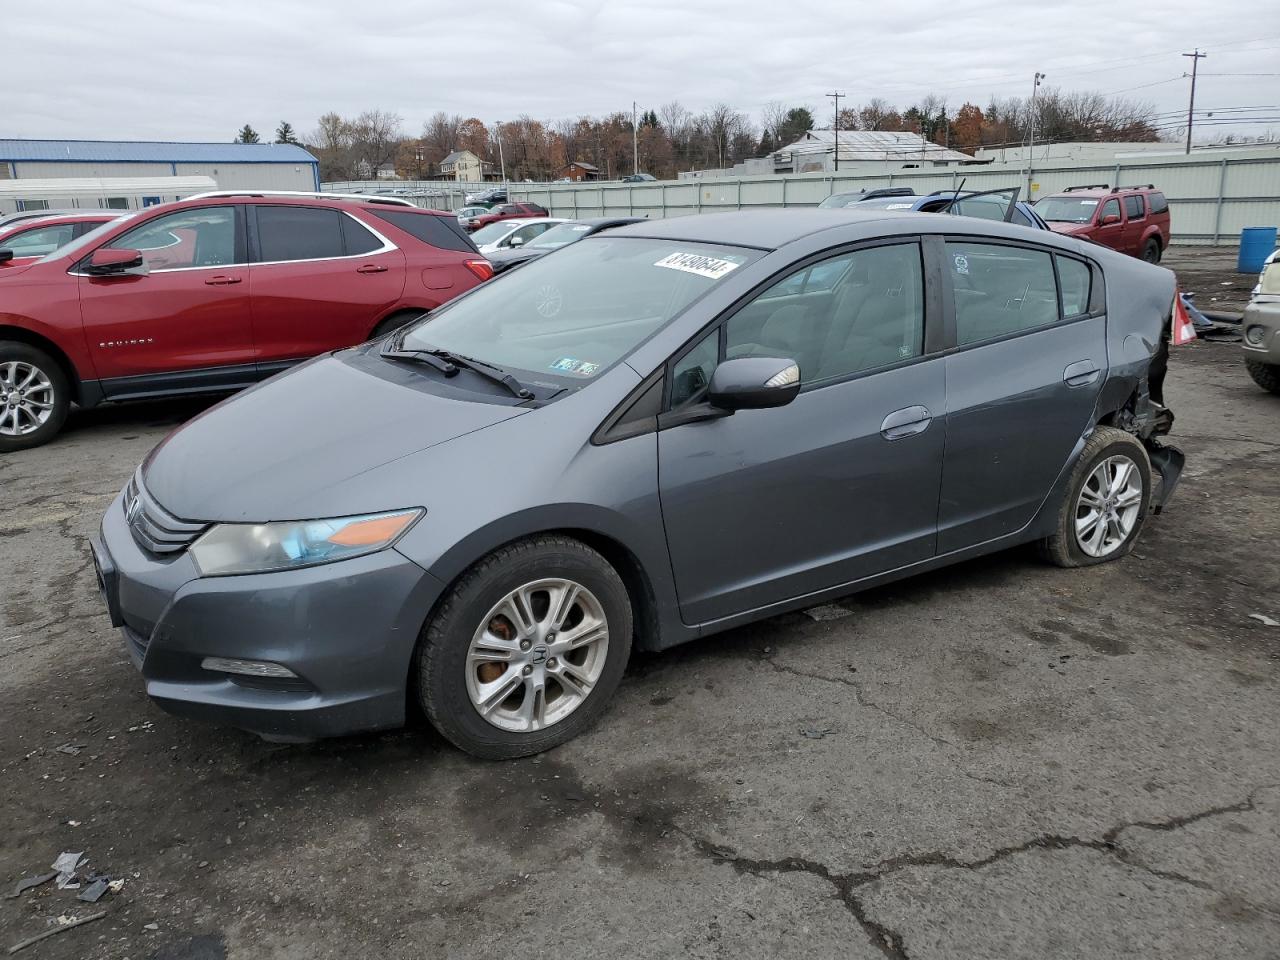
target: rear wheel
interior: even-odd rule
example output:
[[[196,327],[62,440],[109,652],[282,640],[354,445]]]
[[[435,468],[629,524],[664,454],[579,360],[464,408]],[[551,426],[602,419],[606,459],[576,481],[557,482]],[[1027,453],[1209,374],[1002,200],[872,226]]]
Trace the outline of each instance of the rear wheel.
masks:
[[[58,363],[44,351],[25,343],[13,341],[0,341],[0,453],[38,446],[47,442],[63,427],[70,405],[70,389],[66,377]]]
[[[1263,388],[1274,394],[1280,395],[1280,366],[1265,363],[1246,357],[1245,362],[1246,368],[1254,381]]]
[[[1142,250],[1141,257],[1146,262],[1155,264],[1160,262],[1162,253],[1160,242],[1154,238],[1150,238],[1145,244]]]
[[[571,739],[599,719],[622,676],[631,649],[632,623],[630,600],[621,578],[602,556],[577,540],[548,535],[507,545],[477,563],[450,589],[420,640],[417,662],[418,693],[425,713],[439,732],[462,750],[485,759],[507,759],[541,752]]]
[[[373,330],[370,339],[378,339],[391,333],[424,315],[427,311],[414,310],[397,313],[390,316],[381,321]]]
[[[1066,496],[1059,508],[1055,532],[1040,542],[1041,553],[1051,562],[1061,567],[1076,567],[1096,564],[1119,558],[1132,550],[1148,514],[1151,492],[1151,468],[1146,450],[1134,436],[1116,428],[1098,427],[1087,442],[1072,472]]]

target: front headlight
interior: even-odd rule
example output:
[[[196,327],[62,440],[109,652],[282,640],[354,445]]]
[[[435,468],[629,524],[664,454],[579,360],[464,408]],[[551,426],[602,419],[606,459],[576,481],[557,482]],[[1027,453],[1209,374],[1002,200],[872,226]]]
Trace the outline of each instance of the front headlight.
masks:
[[[331,519],[250,524],[225,523],[213,526],[191,546],[191,555],[201,575],[213,576],[267,572],[304,567],[362,556],[388,548],[424,514],[421,508],[399,511]]]

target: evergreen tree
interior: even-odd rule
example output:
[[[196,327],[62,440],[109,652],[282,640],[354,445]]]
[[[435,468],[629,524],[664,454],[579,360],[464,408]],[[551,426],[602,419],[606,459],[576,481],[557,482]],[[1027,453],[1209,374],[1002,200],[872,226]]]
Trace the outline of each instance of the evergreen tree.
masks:
[[[299,144],[291,124],[286,121],[281,121],[276,131],[276,138],[275,143],[280,144]]]
[[[233,142],[240,143],[259,143],[260,139],[258,134],[249,124],[245,124]]]

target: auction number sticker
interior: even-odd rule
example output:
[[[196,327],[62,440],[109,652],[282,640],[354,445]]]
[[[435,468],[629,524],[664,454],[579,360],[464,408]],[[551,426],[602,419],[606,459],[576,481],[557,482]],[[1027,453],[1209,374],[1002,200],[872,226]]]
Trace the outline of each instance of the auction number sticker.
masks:
[[[551,370],[561,373],[566,373],[581,376],[593,376],[600,368],[601,364],[587,361],[581,361],[571,357],[565,357],[557,360],[549,366]]]
[[[682,271],[715,280],[719,279],[738,267],[738,263],[699,254],[675,252],[655,262],[654,266]]]

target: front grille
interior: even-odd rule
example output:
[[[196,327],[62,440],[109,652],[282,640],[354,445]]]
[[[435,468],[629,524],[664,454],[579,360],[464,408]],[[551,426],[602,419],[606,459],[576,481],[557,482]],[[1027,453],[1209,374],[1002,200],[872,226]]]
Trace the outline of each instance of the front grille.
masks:
[[[148,493],[142,483],[139,470],[126,489],[123,500],[126,521],[135,540],[142,548],[153,554],[162,555],[178,553],[186,549],[206,528],[207,524],[180,520],[163,509]]]

